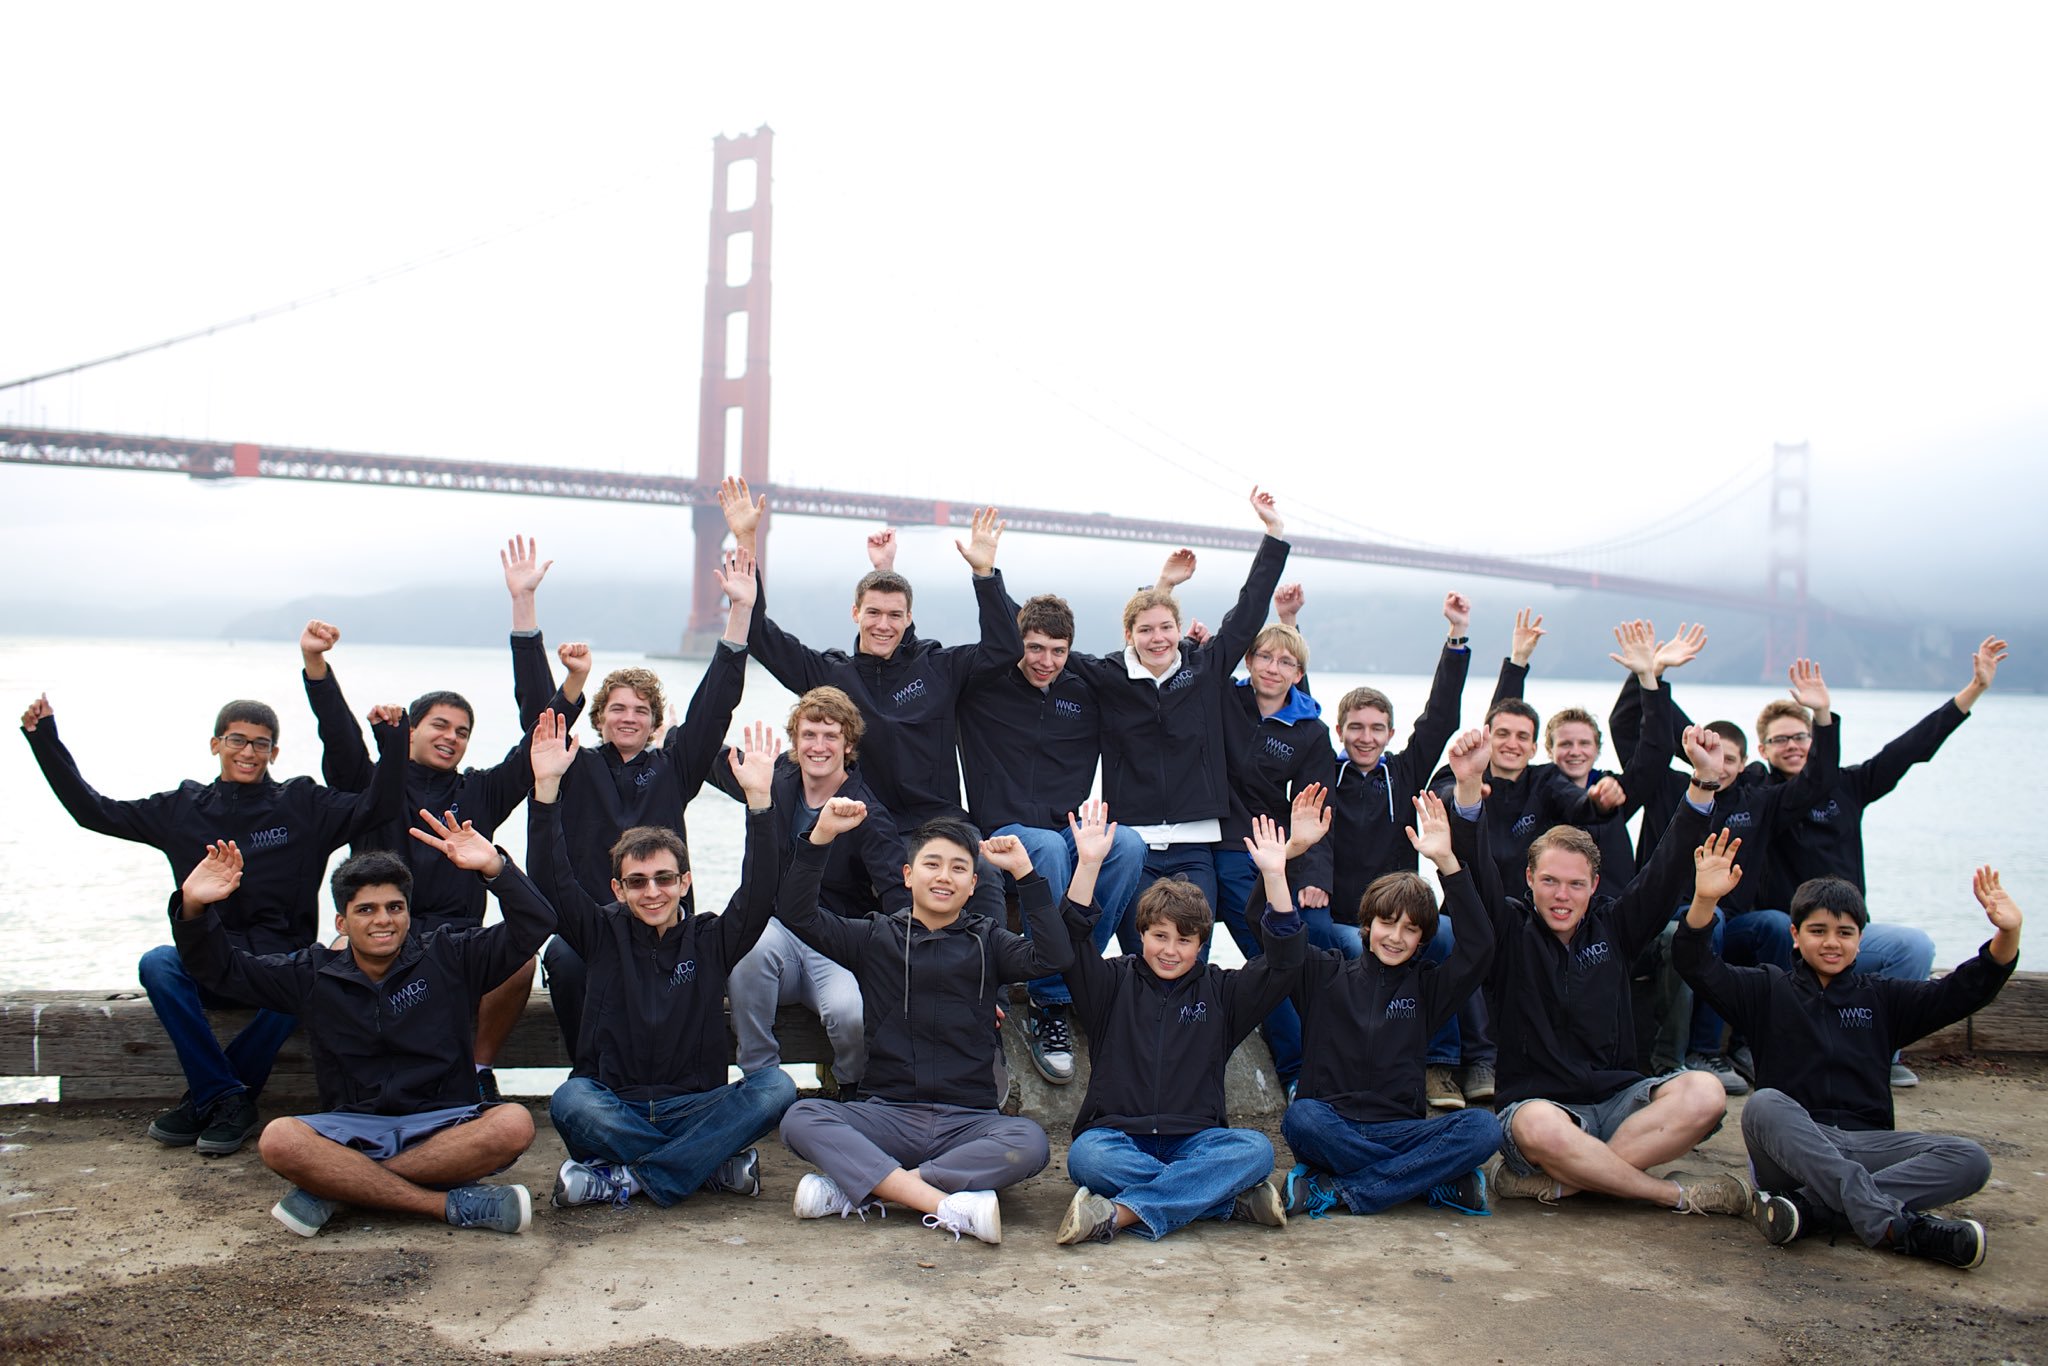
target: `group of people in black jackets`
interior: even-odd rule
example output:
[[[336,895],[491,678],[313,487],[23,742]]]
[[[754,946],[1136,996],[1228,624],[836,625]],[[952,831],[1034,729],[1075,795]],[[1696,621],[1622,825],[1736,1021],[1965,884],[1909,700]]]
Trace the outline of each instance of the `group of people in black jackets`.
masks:
[[[579,742],[591,652],[564,644],[559,684],[541,645],[534,596],[549,566],[522,537],[503,551],[522,736],[493,766],[464,768],[474,710],[452,691],[370,710],[372,753],[329,665],[338,630],[315,620],[299,641],[327,781],[271,778],[279,719],[264,703],[232,701],[215,718],[219,778],[130,802],[105,798],[82,779],[44,698],[23,714],[23,731],[60,802],[86,828],[159,847],[172,865],[172,946],[145,954],[140,975],[191,1088],[148,1132],[159,1142],[227,1154],[260,1130],[262,1160],[291,1184],[274,1215],[310,1237],[343,1205],[417,1212],[463,1226],[523,1231],[533,1204],[523,1184],[491,1184],[534,1140],[531,1112],[499,1100],[492,1066],[543,965],[574,1067],[548,1104],[567,1153],[552,1191],[557,1206],[761,1192],[757,1142],[772,1130],[811,1167],[792,1193],[800,1218],[909,1209],[955,1237],[1001,1240],[999,1192],[1049,1163],[1046,1131],[1028,1115],[1007,1115],[999,1026],[1012,984],[1026,984],[1029,1056],[1048,1083],[1073,1083],[1086,1035],[1088,1078],[1066,1158],[1076,1189],[1056,1236],[1063,1244],[1166,1235],[1191,1221],[1373,1213],[1413,1199],[1476,1216],[1505,1196],[1555,1203],[1581,1191],[1749,1219],[1773,1245],[1829,1231],[1963,1267],[1984,1259],[1982,1224],[1931,1212],[1982,1187],[1990,1161],[1967,1139],[1894,1131],[1891,1087],[1911,1083],[1897,1050],[1989,1002],[2016,962],[2021,913],[1988,866],[1972,883],[1995,932],[1977,955],[1937,983],[1926,936],[1871,923],[1864,901],[1860,814],[1964,721],[2006,652],[1986,639],[1957,698],[1863,764],[1845,766],[1826,681],[1803,659],[1758,722],[1759,763],[1733,722],[1691,723],[1665,677],[1704,648],[1704,630],[1622,623],[1612,657],[1627,677],[1609,721],[1626,767],[1600,771],[1601,727],[1579,707],[1543,719],[1521,696],[1542,619],[1522,612],[1484,724],[1459,734],[1471,605],[1454,593],[1428,700],[1395,752],[1395,704],[1369,687],[1337,700],[1335,738],[1310,687],[1281,518],[1269,494],[1250,499],[1265,534],[1235,603],[1212,631],[1184,621],[1175,591],[1196,569],[1184,550],[1125,605],[1120,652],[1076,653],[1073,612],[1055,595],[1013,601],[994,562],[1004,523],[984,509],[958,547],[972,574],[981,639],[949,648],[918,637],[891,532],[870,537],[851,653],[810,648],[773,622],[754,554],[767,501],[729,478],[719,497],[734,543],[718,573],[729,607],[724,635],[679,720],[649,669],[613,670],[589,699],[597,744]],[[743,877],[722,911],[696,905],[683,812],[707,781],[746,806]],[[1225,1063],[1259,1029],[1289,1100],[1281,1130],[1296,1160],[1279,1176],[1269,1138],[1226,1123]],[[255,1104],[280,1044],[302,1022],[312,1044],[321,1110],[260,1124]],[[780,1063],[774,1016],[793,1003],[819,1015],[837,1098],[801,1098]],[[1713,1133],[1753,1081],[1741,1120],[1753,1178],[1664,1168]],[[798,697],[782,734],[756,723],[727,743],[750,657]],[[354,846],[331,879],[336,938],[316,944],[315,904],[329,854]],[[528,802],[527,872],[491,842],[521,801]],[[224,1047],[205,1012],[228,1005],[256,1013]],[[1246,957],[1236,970],[1207,961],[1218,919]]]

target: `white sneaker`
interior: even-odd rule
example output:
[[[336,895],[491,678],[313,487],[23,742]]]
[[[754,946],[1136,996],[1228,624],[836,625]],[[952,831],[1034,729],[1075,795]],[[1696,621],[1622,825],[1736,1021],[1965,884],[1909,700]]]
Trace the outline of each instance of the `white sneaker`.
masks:
[[[996,1194],[992,1191],[966,1191],[945,1195],[935,1214],[925,1216],[923,1221],[926,1226],[953,1233],[957,1241],[963,1233],[989,1244],[1000,1244],[1002,1236],[1000,1210]]]
[[[799,1219],[814,1219],[836,1214],[843,1217],[853,1212],[851,1204],[837,1185],[828,1177],[815,1173],[806,1173],[800,1179],[793,1198],[793,1211]]]

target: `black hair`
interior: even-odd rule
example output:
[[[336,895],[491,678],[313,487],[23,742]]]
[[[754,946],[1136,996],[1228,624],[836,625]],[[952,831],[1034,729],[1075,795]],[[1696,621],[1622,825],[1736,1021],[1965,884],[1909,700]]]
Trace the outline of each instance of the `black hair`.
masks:
[[[461,694],[447,690],[438,690],[423,694],[411,703],[408,712],[410,724],[416,728],[421,725],[434,707],[444,705],[460,709],[469,717],[469,723],[473,729],[475,722],[475,710]]]
[[[215,738],[224,737],[230,725],[240,722],[267,727],[270,731],[273,741],[281,734],[277,713],[268,704],[248,699],[238,699],[226,703],[217,714],[213,734]]]
[[[665,850],[675,857],[678,873],[690,872],[689,854],[683,840],[674,830],[664,826],[636,826],[624,831],[609,852],[613,878],[621,877],[624,862],[628,859],[648,859]]]
[[[413,887],[413,875],[403,858],[393,852],[379,850],[356,855],[343,862],[335,871],[330,880],[330,887],[337,912],[344,913],[355,895],[365,887],[388,885],[396,886],[409,905]]]
[[[939,818],[924,823],[911,832],[905,839],[906,862],[915,862],[923,847],[936,840],[944,840],[962,847],[972,859],[979,854],[980,839],[974,827],[962,821],[944,818]]]
[[[1869,917],[1864,897],[1854,884],[1843,878],[1826,876],[1805,880],[1794,892],[1788,913],[1794,931],[1815,912],[1828,912],[1851,919],[1860,931],[1868,927]]]

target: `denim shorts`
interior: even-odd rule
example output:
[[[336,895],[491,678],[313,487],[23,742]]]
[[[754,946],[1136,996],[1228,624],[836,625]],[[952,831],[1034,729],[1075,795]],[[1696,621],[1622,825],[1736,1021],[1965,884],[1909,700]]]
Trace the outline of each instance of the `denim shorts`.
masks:
[[[1573,1119],[1584,1132],[1602,1142],[1609,1142],[1625,1121],[1649,1104],[1656,1088],[1687,1073],[1681,1068],[1653,1077],[1645,1077],[1602,1100],[1593,1103],[1543,1102],[1554,1105]],[[1515,1113],[1521,1106],[1543,1098],[1530,1098],[1512,1103],[1497,1112],[1502,1131],[1501,1152],[1509,1169],[1523,1175],[1535,1175],[1541,1172],[1540,1166],[1528,1160],[1515,1145],[1511,1127]],[[1719,1122],[1711,1133],[1719,1130]]]
[[[324,1138],[360,1152],[377,1161],[387,1160],[438,1132],[478,1118],[484,1107],[479,1104],[440,1109],[409,1115],[386,1115],[344,1112],[324,1112],[296,1117]]]

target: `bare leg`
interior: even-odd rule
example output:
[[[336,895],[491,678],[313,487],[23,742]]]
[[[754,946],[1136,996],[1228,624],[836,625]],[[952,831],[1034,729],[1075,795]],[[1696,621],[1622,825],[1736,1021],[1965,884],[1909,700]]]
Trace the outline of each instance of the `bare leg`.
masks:
[[[896,1167],[873,1188],[873,1198],[890,1201],[927,1214],[935,1214],[946,1193],[932,1186],[913,1172]]]
[[[518,1159],[532,1143],[535,1131],[531,1114],[520,1104],[504,1104],[487,1107],[477,1119],[442,1130],[381,1164],[386,1171],[423,1186],[448,1186],[465,1184],[495,1173]]]
[[[473,1121],[446,1129],[383,1163],[325,1138],[297,1118],[280,1118],[267,1125],[259,1141],[260,1154],[267,1167],[314,1196],[350,1205],[412,1213],[438,1219],[445,1215],[446,1194],[418,1183],[453,1185],[471,1181],[501,1168],[524,1152],[534,1136],[531,1116],[521,1106],[495,1106]]]
[[[521,1017],[531,997],[536,962],[529,960],[523,964],[500,986],[485,994],[479,1004],[475,1048],[475,1062],[483,1067],[492,1066],[504,1042]]]
[[[1605,1143],[1585,1133],[1564,1110],[1544,1102],[1530,1102],[1514,1112],[1511,1137],[1521,1153],[1559,1183],[1561,1197],[1588,1191],[1644,1201],[1674,1209],[1680,1197],[1676,1183],[1649,1176]]]
[[[1712,1131],[1726,1113],[1726,1093],[1718,1081],[1705,1072],[1687,1072],[1655,1088],[1649,1105],[1627,1118],[1607,1145],[1632,1166],[1642,1170],[1681,1158]]]

